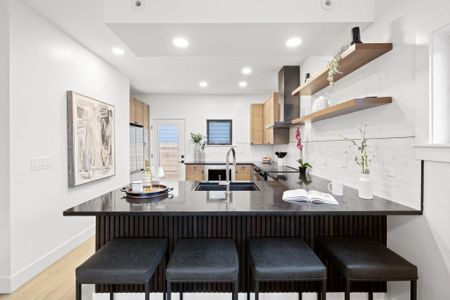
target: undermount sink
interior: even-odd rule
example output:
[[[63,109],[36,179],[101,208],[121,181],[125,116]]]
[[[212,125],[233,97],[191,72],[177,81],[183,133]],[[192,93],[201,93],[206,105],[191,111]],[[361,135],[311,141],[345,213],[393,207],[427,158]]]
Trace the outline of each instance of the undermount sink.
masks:
[[[226,191],[226,185],[218,182],[203,182],[198,184],[195,190],[196,191]],[[255,183],[251,182],[230,182],[230,191],[259,191],[259,189]]]

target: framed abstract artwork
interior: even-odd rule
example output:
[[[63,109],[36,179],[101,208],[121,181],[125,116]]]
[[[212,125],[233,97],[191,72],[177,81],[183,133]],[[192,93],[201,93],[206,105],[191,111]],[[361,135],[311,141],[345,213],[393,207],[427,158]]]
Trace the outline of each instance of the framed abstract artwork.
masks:
[[[115,176],[115,111],[114,106],[77,93],[72,91],[67,91],[67,103],[68,153],[69,186],[74,187],[108,177]]]

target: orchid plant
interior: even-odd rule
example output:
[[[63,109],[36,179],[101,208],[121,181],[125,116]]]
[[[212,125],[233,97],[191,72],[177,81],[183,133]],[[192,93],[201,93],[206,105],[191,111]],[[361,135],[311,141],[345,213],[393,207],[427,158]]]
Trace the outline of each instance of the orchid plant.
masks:
[[[303,152],[304,145],[302,142],[301,137],[301,133],[300,126],[297,126],[296,130],[296,134],[297,148],[299,150],[300,154],[300,159],[297,160],[300,166],[300,168],[306,169],[309,168],[307,167],[312,168],[311,164],[307,163],[309,162],[304,161],[304,157]]]
[[[351,143],[348,147],[354,146],[357,150],[358,154],[354,156],[354,160],[357,165],[361,167],[362,174],[370,174],[370,170],[369,165],[372,161],[375,155],[369,156],[368,149],[369,148],[368,143],[369,140],[366,135],[367,127],[367,123],[362,126],[358,127],[360,134],[360,140],[351,139],[344,137],[343,138]]]

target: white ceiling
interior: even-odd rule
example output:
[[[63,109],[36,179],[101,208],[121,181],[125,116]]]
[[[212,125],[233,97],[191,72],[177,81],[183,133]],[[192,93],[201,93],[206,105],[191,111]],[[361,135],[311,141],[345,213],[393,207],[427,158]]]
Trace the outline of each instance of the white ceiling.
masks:
[[[302,23],[271,23],[271,19],[264,23],[188,23],[182,24],[174,22],[166,23],[150,23],[146,22],[132,23],[117,22],[105,24],[103,0],[22,0],[92,51],[114,66],[130,78],[133,92],[154,94],[169,93],[255,94],[268,93],[277,89],[277,71],[284,65],[297,65],[308,56],[330,55],[350,39],[350,28],[356,25],[367,26],[368,22]],[[176,49],[171,42],[174,36],[185,36],[191,44],[185,49]],[[285,45],[286,40],[293,36],[300,36],[304,42],[298,49],[288,49]],[[120,47],[126,50],[125,56],[116,56],[110,52],[112,47]],[[253,71],[252,75],[241,75],[241,69],[246,66],[252,67]],[[207,89],[200,88],[198,82],[205,79],[209,84]],[[247,80],[248,86],[244,89],[237,85],[240,80]]]

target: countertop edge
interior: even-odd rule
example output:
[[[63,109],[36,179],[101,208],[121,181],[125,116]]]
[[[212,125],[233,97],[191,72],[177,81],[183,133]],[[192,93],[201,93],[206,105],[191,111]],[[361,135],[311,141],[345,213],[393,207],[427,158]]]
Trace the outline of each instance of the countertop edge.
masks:
[[[159,212],[154,212],[150,211],[144,212],[120,212],[122,211],[114,212],[70,212],[64,211],[62,216],[306,216],[304,215],[311,216],[414,216],[423,215],[423,212],[419,210],[413,210],[409,211],[340,211],[332,212],[328,211],[326,212],[314,211],[316,212],[308,211],[269,211],[247,212],[222,212],[218,211],[204,212],[206,211],[200,212],[189,211],[181,212],[167,212],[163,211]]]

